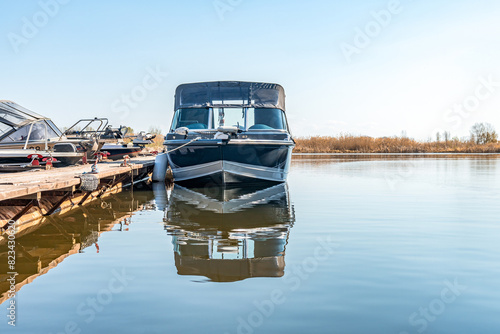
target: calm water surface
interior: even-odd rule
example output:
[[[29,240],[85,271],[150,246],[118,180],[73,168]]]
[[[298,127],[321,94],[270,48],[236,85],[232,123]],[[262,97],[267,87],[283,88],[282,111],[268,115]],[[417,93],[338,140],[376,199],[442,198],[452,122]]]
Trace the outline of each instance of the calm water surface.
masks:
[[[500,329],[500,161],[496,156],[385,158],[364,157],[299,156],[294,159],[288,184],[265,188],[220,190],[155,187],[151,190],[136,190],[119,194],[66,215],[52,218],[36,231],[18,237],[19,272],[15,329],[8,325],[7,275],[0,275],[0,332],[35,333],[406,333],[498,333]],[[6,263],[6,245],[0,244],[0,260]],[[32,262],[41,260],[41,272]]]

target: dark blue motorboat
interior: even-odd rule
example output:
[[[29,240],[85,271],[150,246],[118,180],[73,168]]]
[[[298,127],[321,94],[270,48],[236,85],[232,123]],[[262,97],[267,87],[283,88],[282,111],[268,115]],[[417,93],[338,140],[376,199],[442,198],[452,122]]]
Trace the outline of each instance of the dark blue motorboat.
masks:
[[[288,174],[294,142],[291,136],[285,114],[285,95],[283,87],[277,84],[224,81],[180,85],[176,90],[175,101],[175,112],[171,128],[164,141],[168,154],[168,160],[176,182],[189,183],[196,185],[217,184],[228,184],[270,182],[285,182]]]

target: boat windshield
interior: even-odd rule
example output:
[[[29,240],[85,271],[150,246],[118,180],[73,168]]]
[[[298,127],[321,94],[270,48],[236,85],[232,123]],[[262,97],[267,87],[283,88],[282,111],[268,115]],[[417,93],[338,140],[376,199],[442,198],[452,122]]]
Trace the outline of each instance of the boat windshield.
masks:
[[[48,130],[49,132],[50,133],[51,133],[51,129],[53,130],[52,132],[54,132],[55,133],[57,137],[62,136],[63,134],[59,128],[49,119],[46,120],[46,121],[49,125],[50,126]],[[49,138],[51,137],[55,137],[53,136],[49,136]]]
[[[37,121],[43,119],[44,117],[33,112],[11,101],[0,100],[0,122],[14,126],[20,126],[27,122]]]
[[[13,128],[10,126],[6,124],[0,122],[0,138],[2,137],[7,133],[11,131],[12,131]]]
[[[1,120],[11,124],[18,124],[26,120],[26,118],[21,116],[20,114],[16,114],[12,112],[7,111],[2,109],[0,109],[0,118]]]
[[[281,109],[259,108],[249,108],[247,111],[247,121],[246,128],[249,130],[287,130],[287,125],[284,113]]]
[[[199,130],[208,129],[210,125],[209,120],[210,110],[207,108],[194,108],[190,109],[179,109],[176,113],[172,125],[172,129],[176,129],[182,127],[186,127],[189,129],[194,129]]]
[[[53,138],[59,136],[54,130],[43,121],[38,122],[34,123],[23,126],[11,134],[2,139],[2,142],[17,142],[26,141],[29,134],[29,141],[38,141]],[[30,128],[32,133],[30,135]],[[31,129],[32,124],[33,126]]]
[[[222,107],[214,108],[212,113],[210,108],[191,108],[179,109],[175,114],[172,126],[172,130],[182,127],[194,130],[207,130],[215,129],[220,126],[231,126],[236,127],[243,131],[248,130],[287,130],[287,123],[284,113],[281,109],[267,108]]]
[[[243,130],[245,127],[245,108],[229,108],[214,108],[214,112],[218,117],[218,126],[233,126]]]

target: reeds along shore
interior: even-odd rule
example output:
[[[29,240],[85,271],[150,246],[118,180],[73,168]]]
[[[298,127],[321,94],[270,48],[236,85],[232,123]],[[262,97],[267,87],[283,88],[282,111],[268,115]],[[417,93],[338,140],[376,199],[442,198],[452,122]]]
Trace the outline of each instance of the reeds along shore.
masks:
[[[500,153],[500,142],[484,144],[477,144],[472,140],[466,140],[454,139],[446,141],[421,142],[410,138],[402,137],[393,137],[375,138],[364,136],[341,135],[336,137],[323,136],[302,138],[295,138],[296,146],[293,153]]]

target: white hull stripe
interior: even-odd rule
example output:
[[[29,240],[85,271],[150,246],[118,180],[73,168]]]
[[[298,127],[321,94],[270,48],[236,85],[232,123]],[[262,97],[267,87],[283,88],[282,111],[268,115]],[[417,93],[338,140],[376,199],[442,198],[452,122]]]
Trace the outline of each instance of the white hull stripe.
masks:
[[[183,181],[207,176],[222,173],[264,180],[281,182],[286,180],[288,172],[286,169],[280,168],[273,168],[246,164],[226,161],[221,160],[214,162],[192,166],[186,167],[179,167],[174,165],[169,158],[169,162],[174,176],[175,181]]]

